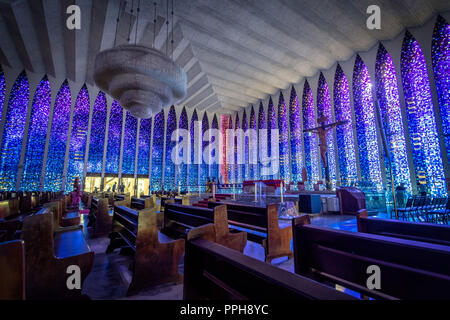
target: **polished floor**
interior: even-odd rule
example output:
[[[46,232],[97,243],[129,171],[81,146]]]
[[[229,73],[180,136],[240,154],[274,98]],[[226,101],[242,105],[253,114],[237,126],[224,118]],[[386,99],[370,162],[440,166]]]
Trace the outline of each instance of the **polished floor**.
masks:
[[[84,220],[84,230],[90,246],[95,253],[95,257],[93,269],[84,284],[83,292],[88,295],[91,299],[133,299],[140,300],[144,299],[161,300],[181,300],[183,296],[183,285],[169,284],[159,286],[146,291],[141,292],[137,295],[127,297],[126,292],[131,279],[131,271],[128,269],[132,258],[120,254],[118,250],[106,255],[106,249],[109,243],[109,238],[105,237],[101,238],[94,238],[90,236],[90,230],[86,228],[86,224]],[[313,217],[311,223],[315,225],[350,231],[356,231],[356,218],[352,216],[328,215]],[[260,244],[249,241],[243,253],[259,260],[264,261],[264,249]],[[273,260],[272,264],[280,268],[293,272],[294,266],[293,259],[281,258]],[[280,220],[280,226],[290,225],[290,221],[284,221]],[[183,258],[178,269],[183,274]]]

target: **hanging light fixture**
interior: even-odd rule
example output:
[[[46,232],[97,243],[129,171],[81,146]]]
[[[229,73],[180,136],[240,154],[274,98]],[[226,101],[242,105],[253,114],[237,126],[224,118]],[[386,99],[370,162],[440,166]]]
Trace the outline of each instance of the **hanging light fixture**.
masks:
[[[97,55],[95,62],[94,77],[95,83],[100,89],[109,94],[134,116],[138,118],[149,118],[166,107],[174,104],[185,96],[187,83],[186,74],[182,68],[173,61],[173,35],[172,39],[172,59],[168,55],[168,48],[166,44],[166,54],[156,49],[153,41],[152,48],[137,44],[137,33],[139,20],[140,0],[137,9],[137,22],[135,40],[134,44],[121,45],[101,52]],[[169,40],[168,29],[169,19],[168,9],[170,0],[167,0],[167,44]],[[117,20],[116,37],[118,25],[120,20],[120,8]],[[154,31],[156,27],[156,1],[155,6]],[[172,31],[173,29],[173,0],[172,2]],[[132,14],[134,9],[134,0],[131,12]],[[131,20],[129,34],[131,33]]]

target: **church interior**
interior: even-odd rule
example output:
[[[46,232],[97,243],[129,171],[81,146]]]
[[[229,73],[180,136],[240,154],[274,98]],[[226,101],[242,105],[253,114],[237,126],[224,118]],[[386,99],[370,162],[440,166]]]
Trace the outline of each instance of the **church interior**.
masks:
[[[273,300],[450,300],[450,1],[446,0],[99,0],[0,0],[0,300],[180,300],[184,301]]]

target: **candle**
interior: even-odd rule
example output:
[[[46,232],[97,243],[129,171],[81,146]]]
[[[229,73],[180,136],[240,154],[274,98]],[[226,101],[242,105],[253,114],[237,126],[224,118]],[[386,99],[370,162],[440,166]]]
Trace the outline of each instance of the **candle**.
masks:
[[[235,185],[233,182],[232,186],[233,184],[233,200],[235,200]]]
[[[281,201],[283,204],[284,201],[283,196],[284,182],[283,180],[281,183],[281,191],[280,189],[281,195]]]
[[[257,188],[257,184],[255,181],[254,193],[255,191],[255,200],[253,201],[257,202],[257,190],[258,192]]]

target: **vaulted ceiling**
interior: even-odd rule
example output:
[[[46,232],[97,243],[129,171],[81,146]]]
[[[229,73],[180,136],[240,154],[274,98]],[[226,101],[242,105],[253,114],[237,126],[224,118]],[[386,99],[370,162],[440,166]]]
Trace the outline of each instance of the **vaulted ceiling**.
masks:
[[[330,67],[337,61],[347,60],[356,52],[368,50],[380,40],[392,39],[406,28],[421,25],[437,13],[450,10],[450,1],[446,0],[192,0],[174,0],[174,24],[170,16],[172,0],[169,1],[169,24],[166,24],[167,0],[0,0],[0,63],[5,66],[72,80],[76,82],[94,85],[92,72],[95,56],[99,51],[129,42],[152,46],[153,42],[156,48],[171,55],[186,71],[188,79],[188,92],[184,100],[178,104],[218,113],[231,113],[259,101],[276,92]],[[74,3],[81,8],[81,30],[72,31],[66,28],[66,8]],[[382,30],[370,30],[366,28],[367,7],[374,4],[381,6]],[[154,24],[155,1],[157,5],[157,18]],[[139,19],[136,13],[140,2]],[[170,41],[173,35],[173,49]]]

